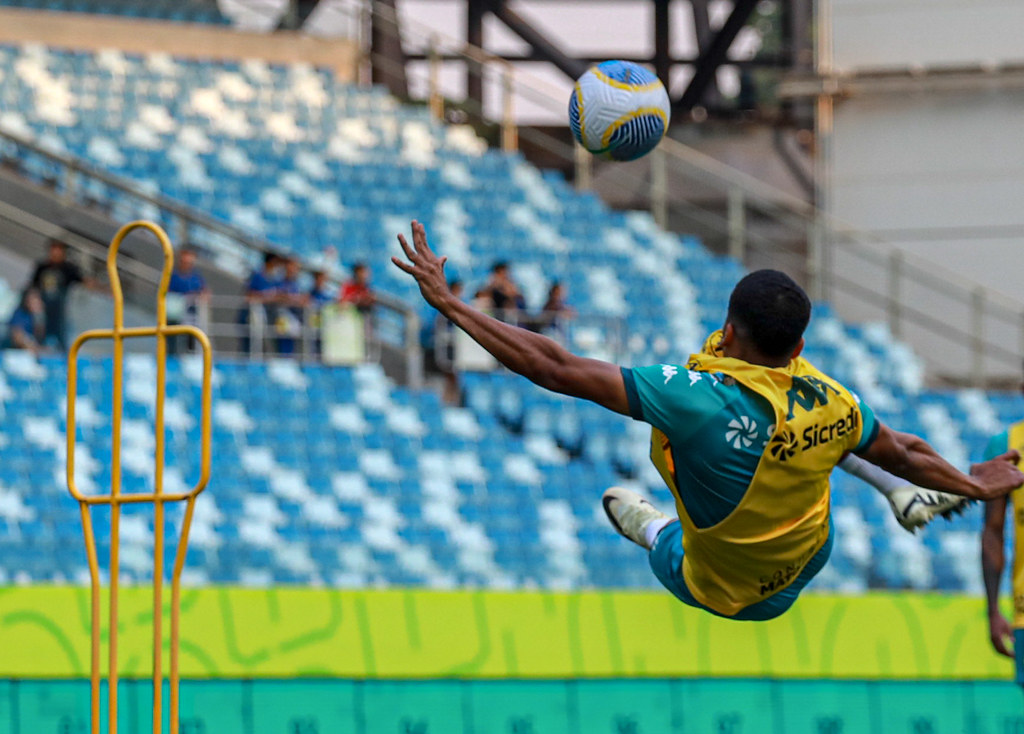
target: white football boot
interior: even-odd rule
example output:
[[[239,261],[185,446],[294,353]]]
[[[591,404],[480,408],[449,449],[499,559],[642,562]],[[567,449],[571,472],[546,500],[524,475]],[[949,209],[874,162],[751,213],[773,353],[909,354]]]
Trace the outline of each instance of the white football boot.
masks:
[[[948,520],[955,514],[960,514],[974,501],[969,498],[936,490],[923,489],[914,485],[907,485],[891,491],[888,496],[894,515],[902,527],[914,534],[917,528],[924,526],[940,514]]]
[[[619,487],[611,487],[605,491],[602,497],[602,504],[608,519],[619,534],[646,549],[651,549],[645,538],[645,531],[650,522],[669,518],[640,495],[632,491]]]

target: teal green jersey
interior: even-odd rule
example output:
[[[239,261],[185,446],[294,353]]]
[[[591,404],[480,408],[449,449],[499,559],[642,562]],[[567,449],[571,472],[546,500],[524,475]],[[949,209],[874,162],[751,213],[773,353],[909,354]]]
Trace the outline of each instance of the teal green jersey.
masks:
[[[774,432],[774,413],[769,402],[756,393],[724,375],[693,371],[677,365],[656,365],[622,370],[632,417],[645,422],[664,432],[672,445],[676,476],[682,501],[697,527],[709,527],[725,519],[741,501],[754,475],[766,444]],[[854,394],[860,406],[863,421],[862,438],[855,451],[864,451],[877,436],[878,425],[872,410]]]
[[[982,459],[986,461],[1001,455],[1009,450],[1009,431],[1005,430],[1000,433],[992,436],[987,445]]]

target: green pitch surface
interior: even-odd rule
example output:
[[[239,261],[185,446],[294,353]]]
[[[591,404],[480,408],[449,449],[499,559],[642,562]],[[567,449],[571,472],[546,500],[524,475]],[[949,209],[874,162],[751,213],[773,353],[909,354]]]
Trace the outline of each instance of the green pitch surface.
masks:
[[[1013,734],[1024,731],[1024,697],[1017,685],[994,682],[914,681],[648,680],[502,681],[183,681],[181,734],[878,734]],[[0,686],[0,734],[85,734],[88,730],[88,683],[80,681],[1,681]],[[120,688],[119,733],[151,734],[149,685],[127,680]]]

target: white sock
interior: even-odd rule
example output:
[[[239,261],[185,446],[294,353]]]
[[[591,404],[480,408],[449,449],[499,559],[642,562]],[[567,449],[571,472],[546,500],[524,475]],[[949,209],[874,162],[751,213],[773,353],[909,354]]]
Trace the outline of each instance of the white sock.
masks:
[[[648,549],[652,548],[657,537],[661,530],[674,520],[674,518],[667,517],[653,520],[647,524],[644,530],[645,541]]]
[[[838,465],[844,471],[870,484],[878,491],[888,498],[893,490],[909,485],[907,481],[895,476],[863,459],[851,453],[846,456]]]

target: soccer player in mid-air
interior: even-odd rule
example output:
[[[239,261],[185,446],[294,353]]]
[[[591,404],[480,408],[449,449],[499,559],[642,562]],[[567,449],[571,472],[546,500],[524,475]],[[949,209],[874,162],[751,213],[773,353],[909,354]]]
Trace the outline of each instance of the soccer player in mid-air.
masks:
[[[630,369],[574,355],[547,337],[494,320],[451,295],[443,272],[444,260],[430,250],[422,224],[412,222],[412,247],[401,234],[398,239],[407,259],[392,257],[395,265],[416,279],[423,298],[508,368],[548,390],[591,401],[652,425],[652,459],[674,497],[679,518],[665,516],[638,494],[618,487],[605,491],[602,505],[617,532],[649,551],[650,566],[663,585],[684,603],[735,620],[768,620],[783,613],[826,562],[832,547],[829,482],[830,471],[849,455],[856,455],[913,485],[972,499],[999,498],[1024,483],[1024,475],[1015,467],[1016,451],[975,466],[970,477],[943,460],[923,439],[888,429],[853,393],[799,357],[812,306],[806,295],[789,277],[777,271],[761,270],[744,277],[733,290],[724,327],[682,366],[669,364]],[[909,513],[931,505],[953,510],[955,505],[925,492]]]

